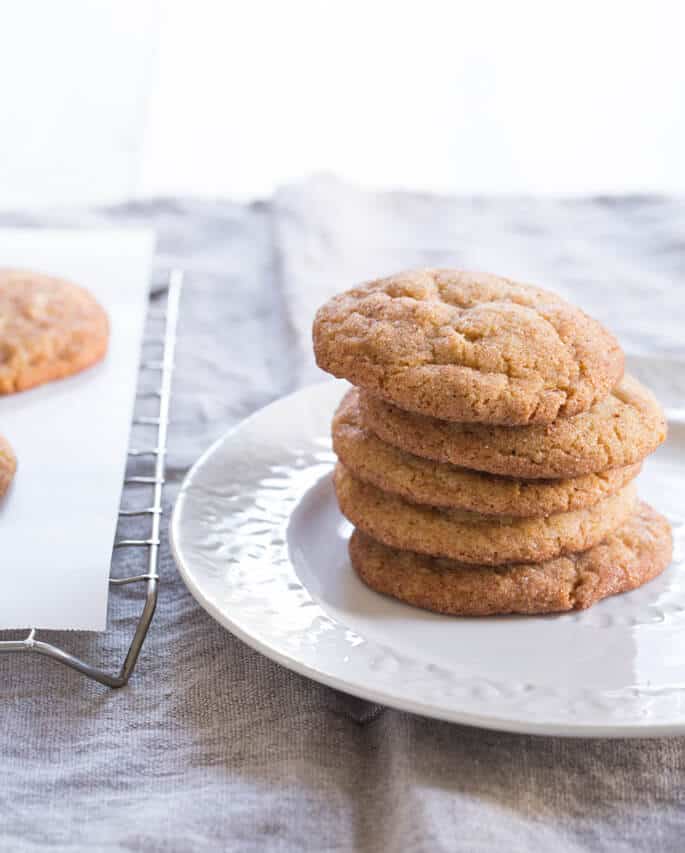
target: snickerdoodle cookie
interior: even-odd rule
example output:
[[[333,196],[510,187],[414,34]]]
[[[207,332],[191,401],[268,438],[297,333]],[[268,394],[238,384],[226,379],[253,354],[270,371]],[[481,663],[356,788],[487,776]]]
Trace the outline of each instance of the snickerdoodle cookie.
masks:
[[[360,408],[363,425],[384,441],[415,455],[500,475],[525,478],[568,478],[633,465],[655,450],[666,438],[666,421],[663,411],[651,393],[633,378],[626,376],[612,392],[588,411],[570,418],[560,419],[549,425],[533,425],[517,428],[448,422],[404,411],[368,393],[360,393]]]
[[[671,529],[666,519],[645,503],[639,502],[634,513],[624,524],[591,549],[535,564],[515,564],[498,567],[470,565],[395,549],[379,543],[358,529],[353,532],[349,545],[352,565],[362,580],[372,589],[425,609],[452,615],[477,616],[518,613],[537,614],[587,608],[603,598],[637,588],[660,574],[670,564],[672,549]]]
[[[75,284],[45,275],[21,270],[0,270],[0,394],[7,394],[27,389],[49,381],[67,377],[92,365],[104,357],[107,349],[109,333],[108,319],[104,310],[88,292]]]
[[[626,521],[635,508],[637,488],[631,483],[620,491],[589,508],[535,518],[516,518],[509,516],[493,516],[414,504],[355,478],[340,462],[334,473],[334,483],[340,510],[354,525],[379,541],[389,546],[452,559],[467,563],[495,565],[511,562],[539,562],[567,553],[583,550],[593,546]]]
[[[4,495],[8,488],[12,480],[16,470],[16,458],[11,446],[4,437],[0,436],[0,496]]]
[[[349,471],[359,479],[371,483],[384,491],[398,495],[412,502],[439,507],[448,507],[492,515],[507,515],[517,517],[549,515],[588,507],[617,492],[640,472],[639,464],[569,479],[539,480],[523,480],[484,473],[415,456],[383,441],[362,426],[359,408],[359,392],[354,388],[344,397],[333,419],[332,432],[334,452]]]
[[[359,286],[332,298],[317,313],[312,331],[317,365],[410,411],[448,420],[512,425],[545,424],[586,411],[614,387],[623,374],[624,354],[614,337],[599,323],[551,292],[497,276],[446,269],[428,269],[405,272]]]

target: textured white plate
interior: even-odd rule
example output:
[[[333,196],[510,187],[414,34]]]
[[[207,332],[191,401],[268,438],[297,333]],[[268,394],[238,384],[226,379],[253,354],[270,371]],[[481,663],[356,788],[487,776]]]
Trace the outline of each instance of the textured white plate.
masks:
[[[585,612],[543,617],[450,618],[421,611],[369,591],[355,576],[347,558],[346,543],[350,528],[337,509],[329,476],[333,462],[329,437],[331,415],[346,386],[327,382],[304,389],[265,408],[225,435],[201,458],[186,478],[171,521],[172,547],[183,578],[196,599],[219,622],[251,646],[281,664],[321,682],[365,698],[432,717],[510,731],[583,736],[652,736],[685,732],[685,568],[682,561],[683,520],[685,515],[685,423],[671,422],[669,441],[650,460],[640,478],[642,495],[670,518],[676,535],[675,561],[665,574],[640,590],[606,600]]]

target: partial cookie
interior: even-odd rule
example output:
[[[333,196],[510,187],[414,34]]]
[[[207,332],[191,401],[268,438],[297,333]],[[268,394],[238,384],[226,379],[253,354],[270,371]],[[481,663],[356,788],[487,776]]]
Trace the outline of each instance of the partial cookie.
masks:
[[[360,394],[360,407],[363,425],[384,441],[418,456],[495,474],[529,479],[548,478],[568,478],[635,464],[657,448],[666,438],[666,421],[663,411],[651,393],[633,378],[626,376],[613,392],[589,411],[545,426],[538,425],[516,428],[447,422],[407,412],[367,393]]]
[[[515,518],[508,516],[490,516],[453,509],[442,509],[413,504],[359,480],[338,462],[334,475],[335,489],[341,511],[354,525],[382,543],[393,547],[475,564],[498,565],[511,562],[540,562],[560,555],[590,548],[626,521],[635,508],[637,488],[631,483],[616,494],[586,509],[536,518]]]
[[[107,314],[87,291],[70,282],[32,272],[16,270],[0,270],[0,394],[7,394],[28,389],[46,382],[66,377],[85,369],[103,358],[107,350],[109,331]]]
[[[536,614],[585,609],[603,598],[637,588],[660,574],[670,563],[672,551],[671,531],[667,520],[643,502],[639,502],[635,512],[624,525],[590,550],[535,564],[522,564],[497,567],[468,565],[387,547],[358,530],[353,532],[349,545],[351,563],[361,579],[372,589],[421,608],[452,615],[479,616],[510,614]]]
[[[357,478],[415,503],[459,509],[491,515],[506,515],[521,517],[548,515],[588,507],[615,493],[638,475],[640,464],[575,478],[550,480],[521,480],[469,470],[465,468],[422,458],[401,450],[381,440],[362,426],[359,408],[359,391],[353,388],[343,399],[333,419],[332,433],[334,451],[345,466]]]
[[[4,495],[10,485],[16,470],[16,457],[9,443],[4,437],[0,436],[0,496]]]
[[[555,294],[498,276],[450,270],[428,269],[403,273],[368,283],[334,297],[317,312],[312,332],[317,365],[408,410],[447,420],[514,425],[549,423],[587,410],[614,387],[623,374],[624,356],[615,338],[596,321]]]

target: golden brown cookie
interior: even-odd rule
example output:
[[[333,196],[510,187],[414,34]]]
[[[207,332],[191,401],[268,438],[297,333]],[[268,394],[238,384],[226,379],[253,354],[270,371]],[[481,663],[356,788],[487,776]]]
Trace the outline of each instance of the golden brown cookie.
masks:
[[[0,496],[4,495],[10,485],[16,470],[16,458],[11,446],[4,437],[0,436]]]
[[[615,338],[599,323],[551,292],[496,276],[445,269],[426,269],[406,272],[356,287],[331,299],[317,313],[313,328],[314,350],[318,367],[368,390],[405,409],[446,420],[514,425],[547,423],[585,411],[609,392],[623,375],[624,356]]]
[[[357,529],[353,532],[349,545],[351,563],[361,579],[372,589],[416,606],[441,613],[466,616],[482,616],[504,614],[536,614],[585,609],[603,598],[637,588],[660,574],[670,564],[672,549],[671,531],[667,520],[643,502],[639,502],[632,516],[601,543],[586,551],[535,564],[515,564],[498,567],[469,565],[386,547]]]
[[[107,349],[109,333],[108,319],[104,310],[87,291],[67,281],[32,272],[17,270],[0,270],[0,394],[7,394],[28,389],[46,382],[66,377],[85,369],[103,358]]]
[[[340,460],[354,476],[383,490],[400,496],[411,502],[439,507],[455,508],[490,515],[508,515],[516,517],[548,515],[588,507],[615,493],[638,475],[640,464],[575,478],[550,480],[522,480],[479,472],[419,457],[401,450],[381,440],[362,426],[359,409],[359,391],[353,388],[343,399],[334,417],[332,427],[333,447]]]
[[[663,411],[651,393],[633,378],[627,375],[611,394],[587,412],[546,425],[533,425],[517,428],[448,422],[407,412],[367,393],[360,393],[360,408],[363,425],[384,441],[418,456],[501,475],[531,479],[544,478],[568,478],[635,464],[657,448],[666,438],[666,421]]]
[[[413,504],[358,480],[339,462],[334,473],[334,484],[341,512],[356,526],[372,537],[389,546],[452,559],[467,563],[497,565],[512,562],[538,562],[592,547],[625,522],[636,506],[636,487],[631,483],[616,494],[588,508],[536,518],[516,518],[508,516],[490,516],[453,509],[442,509]]]

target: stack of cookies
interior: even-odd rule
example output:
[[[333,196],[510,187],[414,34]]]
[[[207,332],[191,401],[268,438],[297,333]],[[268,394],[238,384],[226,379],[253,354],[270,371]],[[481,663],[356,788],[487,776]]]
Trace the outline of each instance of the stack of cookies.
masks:
[[[353,567],[370,588],[433,611],[462,615],[554,612],[588,607],[604,597],[639,587],[664,570],[670,561],[672,545],[669,522],[637,497],[634,481],[644,458],[666,438],[665,416],[649,391],[624,372],[624,356],[615,338],[597,322],[553,293],[492,275],[429,269],[409,272],[365,284],[333,298],[318,311],[314,325],[314,350],[319,367],[358,386],[347,393],[333,419],[333,445],[339,460],[333,479],[341,511],[356,526],[348,546]]]

